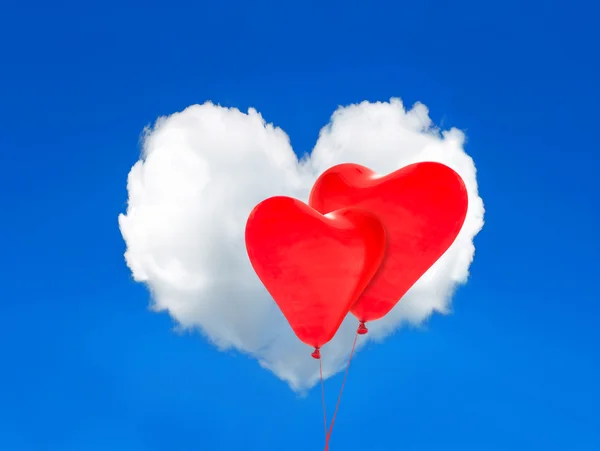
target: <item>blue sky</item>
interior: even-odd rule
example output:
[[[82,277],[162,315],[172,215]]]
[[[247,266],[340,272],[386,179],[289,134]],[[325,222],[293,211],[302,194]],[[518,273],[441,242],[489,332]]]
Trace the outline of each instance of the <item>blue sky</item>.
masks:
[[[253,360],[233,353],[220,353],[196,335],[176,335],[168,315],[148,312],[148,290],[133,281],[123,259],[124,246],[116,216],[125,209],[127,172],[139,156],[139,132],[158,117],[207,100],[244,109],[253,106],[288,133],[297,152],[308,152],[336,105],[400,96],[407,105],[422,100],[436,123],[465,130],[468,138],[467,151],[476,161],[480,191],[486,207],[486,224],[475,240],[476,252],[469,283],[457,292],[451,316],[434,316],[422,330],[403,329],[382,344],[371,346],[353,363],[331,444],[332,451],[368,444],[367,450],[443,451],[600,450],[600,366],[597,287],[600,219],[596,122],[599,67],[593,56],[600,40],[595,20],[599,7],[576,2],[413,2],[304,2],[299,6],[277,2],[170,3],[163,5],[108,1],[95,5],[78,2],[6,4],[0,15],[0,105],[1,281],[0,449],[10,451],[76,451],[322,449],[320,394],[316,388],[303,400]],[[328,382],[333,406],[340,374]]]

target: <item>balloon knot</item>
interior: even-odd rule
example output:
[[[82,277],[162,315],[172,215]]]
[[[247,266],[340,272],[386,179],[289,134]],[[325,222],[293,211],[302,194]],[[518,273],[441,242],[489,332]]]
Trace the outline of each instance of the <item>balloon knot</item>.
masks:
[[[360,335],[364,335],[368,333],[368,330],[366,326],[365,325],[364,321],[362,321],[359,326],[357,330],[357,333]]]
[[[311,355],[314,359],[320,359],[321,357],[320,351],[318,347],[315,347],[315,349]]]

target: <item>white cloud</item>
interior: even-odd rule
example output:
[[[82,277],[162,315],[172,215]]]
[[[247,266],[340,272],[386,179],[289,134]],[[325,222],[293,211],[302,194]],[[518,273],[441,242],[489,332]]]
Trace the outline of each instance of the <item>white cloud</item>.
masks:
[[[473,239],[483,225],[483,202],[478,195],[475,165],[463,149],[464,135],[457,129],[441,132],[433,126],[425,106],[419,103],[407,111],[398,98],[388,102],[364,103],[339,108],[322,130],[311,157],[298,163],[286,133],[266,122],[253,108],[246,113],[208,103],[191,106],[183,111],[158,120],[153,128],[145,131],[142,158],[132,167],[128,179],[128,212],[119,216],[119,225],[127,246],[125,258],[135,280],[146,284],[151,289],[154,310],[168,312],[183,328],[197,328],[220,349],[233,348],[251,355],[296,390],[308,389],[318,381],[318,362],[310,357],[311,349],[297,339],[251,268],[244,245],[244,229],[247,216],[256,203],[272,195],[289,195],[305,201],[316,177],[331,165],[343,162],[360,163],[384,175],[412,162],[431,160],[447,164],[463,176],[469,192],[469,208],[465,224],[458,238],[445,255],[424,275],[387,317],[369,325],[370,333],[359,340],[359,347],[367,340],[379,340],[405,322],[418,324],[434,312],[448,313],[453,288],[466,281],[474,253]],[[350,314],[333,340],[322,348],[325,377],[342,369],[351,347],[357,322]]]

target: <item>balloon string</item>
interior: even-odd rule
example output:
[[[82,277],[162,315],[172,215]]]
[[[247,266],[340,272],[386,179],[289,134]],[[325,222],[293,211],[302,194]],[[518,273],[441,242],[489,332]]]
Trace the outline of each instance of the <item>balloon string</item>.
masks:
[[[329,430],[326,436],[326,442],[324,451],[328,451],[329,447],[329,442],[334,424],[336,418],[344,388],[348,373],[350,365],[354,352],[357,341],[358,335],[358,330],[355,336],[354,341],[350,355],[348,361],[347,366],[338,398],[335,409],[330,426]]]
[[[322,403],[324,422],[324,429],[326,440],[327,438],[327,433],[328,435],[327,426],[327,419],[326,408],[325,395],[324,382],[322,368],[322,358],[319,359],[320,371],[320,378],[322,397]]]

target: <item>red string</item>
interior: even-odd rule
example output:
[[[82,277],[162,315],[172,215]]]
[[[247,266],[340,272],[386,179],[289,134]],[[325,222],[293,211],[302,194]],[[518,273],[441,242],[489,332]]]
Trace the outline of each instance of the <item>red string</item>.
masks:
[[[324,427],[325,437],[327,438],[328,431],[327,430],[327,417],[326,410],[325,393],[323,376],[322,367],[322,359],[323,358],[319,359],[320,367],[320,377],[322,396],[322,404],[324,420]]]
[[[358,332],[357,330],[352,348],[348,361],[347,366],[338,398],[335,409],[330,426],[329,431],[326,435],[326,442],[324,451],[328,451],[329,447],[329,442],[334,424],[335,420],[339,407],[345,384],[349,369],[352,359],[357,341],[358,336]]]

